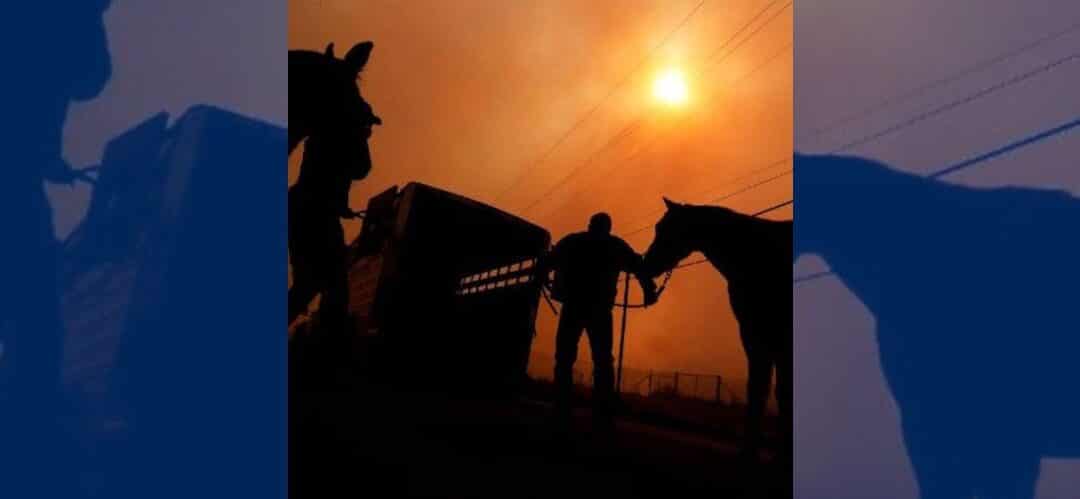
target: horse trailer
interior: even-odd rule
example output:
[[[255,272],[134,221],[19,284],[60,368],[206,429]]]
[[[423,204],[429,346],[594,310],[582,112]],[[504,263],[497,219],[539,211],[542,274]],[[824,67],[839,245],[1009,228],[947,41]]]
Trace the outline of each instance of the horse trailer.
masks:
[[[394,372],[393,378],[408,378],[425,384],[466,391],[499,391],[517,386],[525,377],[541,290],[533,274],[537,259],[546,251],[551,241],[548,231],[522,219],[482,203],[420,183],[408,183],[401,191],[394,187],[370,199],[361,232],[349,247],[349,318],[358,344],[377,345],[379,370]]]
[[[266,457],[254,464],[248,455],[244,472],[273,469],[275,456],[283,456],[286,397],[285,378],[266,378],[268,373],[283,373],[286,351],[280,340],[280,316],[267,312],[285,309],[285,295],[280,289],[285,272],[272,272],[286,257],[286,192],[281,186],[281,155],[287,144],[287,129],[210,106],[195,106],[170,123],[168,114],[159,113],[108,142],[85,217],[62,244],[60,270],[62,320],[65,330],[62,379],[88,450],[139,453],[138,449],[169,448],[172,456],[202,455],[201,463],[184,463],[201,470],[237,461],[240,451]],[[221,428],[229,428],[230,445],[206,454]],[[281,439],[267,439],[267,427],[280,429]]]

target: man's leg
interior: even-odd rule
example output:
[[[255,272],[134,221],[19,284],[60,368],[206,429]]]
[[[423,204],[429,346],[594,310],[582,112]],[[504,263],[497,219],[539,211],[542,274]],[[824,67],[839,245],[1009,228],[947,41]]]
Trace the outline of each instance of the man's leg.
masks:
[[[555,410],[558,424],[568,427],[570,421],[572,408],[573,370],[573,365],[576,359],[578,344],[583,327],[579,310],[571,304],[565,304],[561,312],[556,337],[555,368],[554,374],[556,387]]]
[[[603,431],[613,430],[615,397],[613,357],[612,356],[613,340],[612,317],[611,307],[597,307],[589,311],[588,334],[594,369],[594,383],[593,394],[594,400],[593,411],[594,423],[598,430]]]

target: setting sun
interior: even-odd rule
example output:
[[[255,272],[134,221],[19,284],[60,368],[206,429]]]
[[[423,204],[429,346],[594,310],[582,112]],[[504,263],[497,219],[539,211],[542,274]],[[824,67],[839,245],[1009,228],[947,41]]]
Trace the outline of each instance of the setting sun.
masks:
[[[673,105],[680,105],[686,102],[688,98],[688,91],[686,83],[681,71],[674,69],[668,69],[658,75],[654,83],[653,92],[654,96],[660,101],[666,104]]]

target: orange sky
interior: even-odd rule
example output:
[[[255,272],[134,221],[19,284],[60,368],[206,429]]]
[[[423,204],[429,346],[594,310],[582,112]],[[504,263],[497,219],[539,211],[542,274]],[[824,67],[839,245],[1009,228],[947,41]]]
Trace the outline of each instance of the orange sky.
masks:
[[[601,209],[612,214],[616,234],[654,223],[663,208],[661,196],[698,204],[789,170],[789,162],[755,174],[750,172],[792,155],[792,13],[785,3],[765,0],[707,1],[657,51],[653,51],[698,4],[700,0],[638,0],[426,1],[289,0],[289,47],[320,50],[331,40],[342,52],[358,41],[373,39],[376,48],[361,81],[362,92],[384,122],[371,139],[374,172],[352,189],[352,207],[363,210],[370,196],[391,186],[420,181],[492,204],[547,228],[556,240],[572,231],[583,230],[589,215]],[[742,380],[746,367],[721,275],[703,264],[676,273],[661,303],[645,311],[631,311],[625,365],[636,367],[714,373]],[[792,198],[790,175],[726,200],[723,205],[749,213]],[[652,97],[653,77],[667,67],[679,67],[688,79],[690,99],[684,109],[665,108]],[[543,306],[534,351],[553,352],[554,317]],[[603,104],[540,164],[535,163],[599,102]],[[626,239],[642,252],[653,236],[651,228]],[[768,4],[770,8],[726,48],[720,47]],[[299,152],[290,159],[290,183],[296,179]],[[791,219],[789,207],[768,214],[770,218]],[[574,169],[578,172],[562,187],[544,195]],[[634,123],[633,132],[612,143],[612,138]],[[349,238],[358,232],[358,224],[346,224]]]

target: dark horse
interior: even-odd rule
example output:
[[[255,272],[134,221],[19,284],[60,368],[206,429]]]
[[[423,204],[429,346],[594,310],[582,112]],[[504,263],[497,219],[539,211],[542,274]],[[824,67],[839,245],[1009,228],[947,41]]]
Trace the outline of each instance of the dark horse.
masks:
[[[288,150],[290,154],[304,140],[313,136],[340,139],[339,158],[357,170],[366,173],[371,167],[370,156],[366,142],[373,126],[381,124],[381,120],[374,114],[370,105],[362,98],[357,81],[371,54],[373,43],[367,40],[356,45],[342,58],[335,57],[333,44],[329,44],[324,52],[300,50],[290,50],[288,54],[289,74],[289,107]]]
[[[0,390],[0,496],[69,497],[77,493],[78,452],[72,436],[78,418],[61,383],[65,330],[61,317],[60,294],[57,277],[60,252],[53,224],[53,211],[44,182],[70,183],[81,175],[64,161],[64,131],[70,103],[93,99],[103,91],[111,77],[112,65],[104,19],[109,0],[87,0],[76,2],[8,2],[5,7],[0,33],[5,73],[0,86],[0,104],[5,112],[0,144],[5,152],[0,171],[0,223],[5,237],[0,247]],[[18,41],[35,40],[32,48],[20,47]]]
[[[652,277],[671,269],[694,251],[700,251],[727,280],[731,306],[739,325],[740,336],[748,361],[749,373],[747,389],[748,403],[744,448],[745,456],[755,456],[760,445],[762,422],[769,392],[770,382],[774,368],[777,376],[776,393],[781,415],[781,431],[790,432],[792,408],[792,299],[791,288],[792,221],[770,221],[738,213],[724,207],[683,205],[664,199],[668,210],[656,226],[655,238],[644,256],[645,275]],[[784,441],[790,443],[789,433]]]
[[[288,322],[293,323],[317,294],[323,293],[322,310],[339,310],[335,317],[344,313],[346,296],[344,260],[345,256],[344,237],[339,218],[354,216],[347,206],[350,182],[366,178],[372,165],[368,143],[373,127],[382,123],[361,95],[357,81],[374,48],[372,42],[362,42],[350,49],[343,58],[337,58],[331,43],[323,53],[308,51],[289,51],[290,105],[289,154],[302,142],[306,141],[299,179],[289,192],[289,240],[290,260],[293,266],[294,283],[289,293]]]
[[[1033,498],[1042,456],[1080,457],[1080,398],[1075,397],[1080,336],[1076,331],[1076,286],[1080,278],[1080,236],[1074,228],[1080,219],[1080,201],[1066,192],[1027,188],[968,188],[901,172],[877,162],[854,157],[795,155],[796,208],[800,219],[796,240],[796,257],[807,252],[823,257],[837,277],[875,316],[880,360],[886,382],[898,405],[905,444],[923,499],[985,497]]]
[[[321,293],[319,316],[324,331],[344,332],[348,294],[345,240],[340,218],[353,216],[348,204],[349,189],[353,181],[365,178],[373,167],[368,144],[373,127],[382,123],[361,95],[357,81],[373,50],[372,42],[362,42],[350,49],[343,58],[336,58],[332,43],[323,53],[308,51],[289,51],[289,154],[303,141],[304,153],[298,180],[289,190],[288,222],[289,240],[289,257],[293,272],[293,283],[288,295],[288,320],[290,324],[306,310],[314,297]],[[327,477],[340,475],[324,464],[343,462],[346,458],[334,455],[327,449],[335,449],[308,397],[308,388],[327,380],[327,370],[345,365],[343,357],[328,362],[326,354],[346,352],[340,342],[345,335],[336,334],[322,337],[325,342],[308,338],[289,342],[289,479],[290,495],[311,495],[319,484],[331,483]]]

